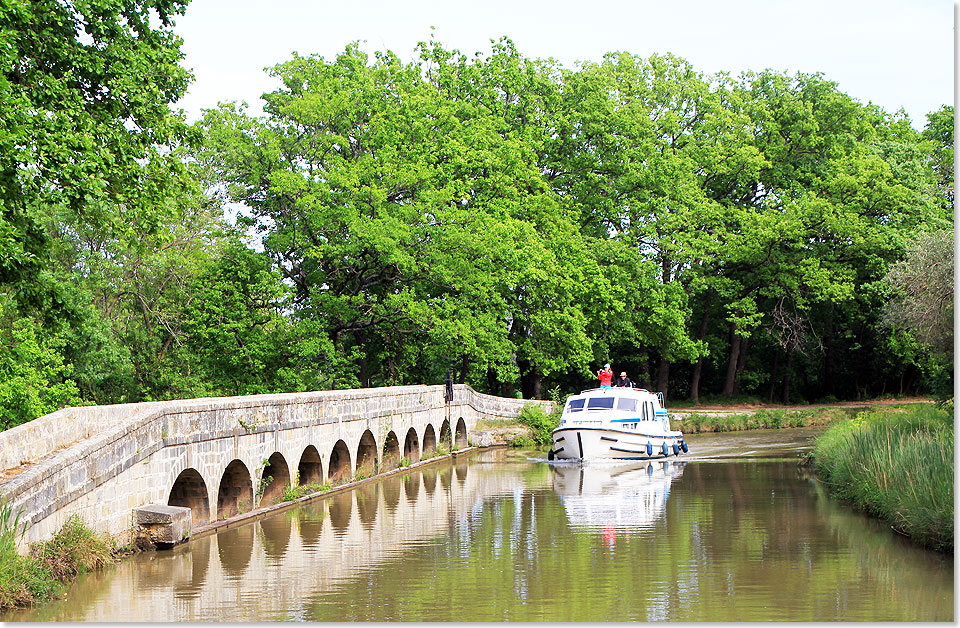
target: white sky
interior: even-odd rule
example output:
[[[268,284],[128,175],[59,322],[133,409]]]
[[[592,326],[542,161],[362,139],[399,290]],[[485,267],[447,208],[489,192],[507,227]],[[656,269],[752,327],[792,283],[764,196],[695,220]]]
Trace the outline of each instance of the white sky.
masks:
[[[263,69],[289,59],[294,51],[302,55],[318,54],[331,61],[352,41],[359,41],[366,52],[390,49],[403,60],[412,60],[416,43],[430,38],[431,25],[440,44],[470,54],[490,51],[489,39],[512,38],[521,54],[534,58],[553,57],[569,68],[578,60],[599,61],[606,52],[621,50],[641,56],[671,52],[691,62],[701,72],[761,70],[820,72],[857,100],[876,104],[891,113],[904,107],[916,128],[923,128],[928,113],[954,101],[954,1],[948,0],[596,0],[589,2],[526,0],[487,0],[469,3],[456,0],[337,0],[191,0],[175,31],[184,38],[185,65],[194,71],[196,80],[180,104],[192,121],[200,117],[200,110],[227,101],[247,101],[253,113],[261,113],[260,95],[279,86]]]

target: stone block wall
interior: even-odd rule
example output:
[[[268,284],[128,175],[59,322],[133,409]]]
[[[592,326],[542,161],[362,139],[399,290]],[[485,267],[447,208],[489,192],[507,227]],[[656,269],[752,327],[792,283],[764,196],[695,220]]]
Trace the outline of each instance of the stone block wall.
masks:
[[[350,453],[350,470],[354,472],[360,439],[370,430],[380,453],[388,433],[394,431],[402,449],[407,430],[414,429],[421,445],[428,425],[439,439],[442,424],[447,420],[453,432],[462,418],[469,436],[479,418],[513,418],[528,403],[543,403],[549,412],[551,403],[499,398],[477,393],[467,386],[457,385],[452,404],[444,404],[443,386],[413,386],[200,399],[64,409],[0,434],[0,462],[5,470],[31,462],[31,467],[0,483],[0,497],[22,512],[26,542],[49,538],[74,513],[98,529],[121,537],[132,529],[132,510],[148,504],[166,504],[177,477],[186,469],[195,469],[204,481],[211,515],[215,517],[220,480],[227,465],[234,460],[242,461],[255,487],[267,458],[280,452],[292,478],[306,446],[316,446],[325,472],[336,441],[343,440]]]

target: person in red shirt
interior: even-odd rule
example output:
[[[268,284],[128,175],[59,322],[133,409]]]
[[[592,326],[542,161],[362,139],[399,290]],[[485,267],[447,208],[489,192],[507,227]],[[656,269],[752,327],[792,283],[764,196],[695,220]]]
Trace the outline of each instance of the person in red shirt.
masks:
[[[601,387],[610,387],[612,382],[613,372],[611,368],[609,363],[606,363],[603,369],[598,371],[598,378],[599,378]]]

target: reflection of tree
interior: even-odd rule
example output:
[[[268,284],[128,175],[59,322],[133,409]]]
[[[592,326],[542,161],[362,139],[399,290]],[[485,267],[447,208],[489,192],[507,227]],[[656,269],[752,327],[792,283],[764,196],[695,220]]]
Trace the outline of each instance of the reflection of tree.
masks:
[[[918,565],[907,587],[895,568],[897,551],[888,552],[888,569],[874,577],[874,565],[865,562],[843,542],[806,481],[798,477],[795,463],[699,463],[688,464],[681,480],[673,482],[665,513],[649,530],[613,529],[605,540],[600,529],[586,532],[569,524],[560,496],[550,489],[517,488],[513,494],[492,496],[468,513],[456,514],[446,536],[432,543],[412,545],[401,559],[373,566],[363,572],[363,586],[347,586],[316,595],[308,609],[309,619],[346,621],[397,618],[409,621],[617,621],[659,619],[686,621],[779,620],[817,621],[858,619],[891,620],[952,617],[952,595],[944,590],[939,606],[929,594],[919,606],[930,614],[918,615],[915,600],[925,572]],[[864,552],[881,555],[890,542],[865,547]]]

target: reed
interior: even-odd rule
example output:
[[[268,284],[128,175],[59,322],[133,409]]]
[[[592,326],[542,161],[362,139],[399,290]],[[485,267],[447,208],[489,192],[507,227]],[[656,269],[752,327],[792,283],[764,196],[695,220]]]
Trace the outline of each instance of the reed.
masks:
[[[953,515],[954,437],[952,415],[949,411],[931,406],[892,408],[862,413],[829,429],[817,440],[813,454],[817,474],[834,495],[888,522],[893,529],[939,551],[953,551]]]
[[[29,556],[20,555],[15,547],[21,532],[19,513],[14,513],[8,504],[0,502],[0,608],[9,608],[33,604],[55,598],[61,594],[65,584],[72,580],[77,574],[98,568],[113,560],[115,548],[112,540],[91,530],[77,517],[70,518],[51,540],[31,545]]]

